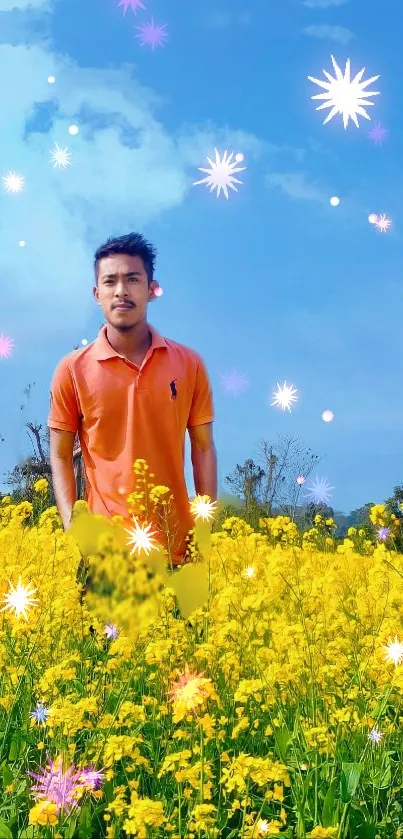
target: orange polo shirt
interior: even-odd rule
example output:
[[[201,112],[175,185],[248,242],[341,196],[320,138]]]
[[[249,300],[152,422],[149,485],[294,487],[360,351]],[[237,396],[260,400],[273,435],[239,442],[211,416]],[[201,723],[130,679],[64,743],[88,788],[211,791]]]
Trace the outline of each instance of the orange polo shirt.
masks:
[[[214,421],[214,412],[211,386],[203,360],[195,351],[160,335],[152,326],[148,325],[152,338],[152,343],[140,367],[117,353],[108,342],[105,324],[94,342],[65,356],[54,371],[51,387],[51,405],[47,423],[50,428],[79,433],[86,479],[86,499],[92,513],[101,514],[109,518],[115,515],[123,516],[127,525],[133,526],[133,520],[129,516],[126,497],[134,488],[133,462],[140,458],[147,462],[155,485],[168,485],[174,497],[174,518],[171,523],[175,531],[174,552],[178,557],[184,554],[185,537],[195,523],[190,511],[184,472],[186,428]]]

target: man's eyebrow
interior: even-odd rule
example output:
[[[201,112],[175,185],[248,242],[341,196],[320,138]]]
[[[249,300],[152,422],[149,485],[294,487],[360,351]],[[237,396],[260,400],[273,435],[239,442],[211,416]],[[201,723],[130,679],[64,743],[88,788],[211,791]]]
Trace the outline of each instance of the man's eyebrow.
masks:
[[[140,276],[142,275],[140,271],[128,271],[130,272],[126,272],[123,276],[127,277],[132,276]],[[107,274],[103,275],[103,279],[112,278],[114,278],[118,275],[115,273],[110,273],[112,274]]]

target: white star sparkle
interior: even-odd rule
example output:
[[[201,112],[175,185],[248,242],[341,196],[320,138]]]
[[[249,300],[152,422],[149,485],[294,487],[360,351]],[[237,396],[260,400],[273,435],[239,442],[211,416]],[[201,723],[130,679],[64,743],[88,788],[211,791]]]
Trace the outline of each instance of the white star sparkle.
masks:
[[[386,214],[383,214],[376,218],[378,219],[374,222],[375,227],[381,231],[382,232],[386,232],[389,228],[391,226],[392,222],[391,220],[387,218]]]
[[[357,114],[369,120],[371,119],[364,107],[373,106],[373,102],[367,101],[368,97],[378,96],[380,92],[366,92],[365,88],[378,79],[379,75],[375,76],[364,82],[360,81],[365,71],[365,67],[351,80],[351,73],[350,58],[346,63],[344,76],[333,56],[331,57],[335,73],[334,78],[326,70],[322,70],[328,82],[322,81],[308,75],[308,79],[322,88],[327,92],[310,97],[314,99],[329,100],[324,102],[316,110],[332,108],[324,121],[324,125],[338,114],[342,115],[344,127],[346,130],[350,117],[358,128],[359,126]]]
[[[51,152],[51,156],[52,162],[54,168],[65,168],[72,165],[70,158],[71,158],[71,153],[69,152],[67,147],[63,149],[58,146],[56,143],[54,148]]]
[[[128,545],[132,544],[133,546],[131,552],[132,553],[144,551],[148,555],[150,551],[158,547],[153,538],[156,534],[156,532],[150,533],[151,524],[142,526],[141,527],[135,517],[133,517],[135,527],[129,530],[125,528],[131,538],[128,541]]]
[[[228,187],[238,192],[235,183],[242,184],[242,181],[234,177],[235,174],[245,170],[246,167],[240,167],[236,165],[243,160],[243,155],[237,154],[234,161],[231,161],[234,155],[233,151],[228,157],[226,149],[221,160],[218,150],[215,148],[216,160],[212,161],[210,157],[207,158],[211,168],[203,168],[199,167],[199,171],[207,173],[206,177],[198,181],[193,183],[193,185],[205,184],[210,186],[210,192],[216,189],[218,198],[222,190],[227,200],[228,198]]]
[[[190,505],[190,509],[192,514],[196,520],[200,519],[204,521],[207,521],[211,519],[215,510],[216,506],[216,502],[212,502],[208,495],[197,495],[192,501]]]
[[[320,479],[317,476],[314,483],[313,481],[311,487],[307,487],[307,495],[312,502],[316,504],[327,504],[331,497],[331,490],[335,489],[330,485],[327,479],[328,478]]]
[[[36,591],[36,589],[29,590],[31,588],[23,586],[20,578],[16,588],[10,581],[9,584],[11,591],[7,594],[3,595],[3,600],[6,601],[6,605],[0,610],[0,612],[7,610],[14,613],[17,618],[22,616],[27,620],[26,610],[37,603],[37,601],[31,597]]]
[[[25,181],[24,177],[10,171],[6,176],[3,176],[3,181],[4,187],[6,191],[16,193],[20,192],[23,188]]]
[[[291,385],[288,386],[285,381],[282,387],[277,383],[277,391],[273,395],[273,401],[270,406],[278,406],[285,410],[289,410],[291,413],[291,404],[297,401],[297,390]]]
[[[385,652],[385,657],[387,661],[392,661],[396,666],[402,662],[403,656],[403,643],[398,640],[396,635],[394,642],[390,641],[384,648]]]

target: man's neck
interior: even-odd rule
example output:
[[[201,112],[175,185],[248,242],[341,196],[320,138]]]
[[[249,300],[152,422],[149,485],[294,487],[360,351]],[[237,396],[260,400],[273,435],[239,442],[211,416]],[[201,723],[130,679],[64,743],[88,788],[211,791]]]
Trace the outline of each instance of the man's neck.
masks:
[[[116,329],[108,323],[106,327],[106,334],[108,342],[117,353],[129,357],[135,357],[146,353],[151,344],[151,336],[147,322],[145,321],[135,325],[130,331],[122,332]]]

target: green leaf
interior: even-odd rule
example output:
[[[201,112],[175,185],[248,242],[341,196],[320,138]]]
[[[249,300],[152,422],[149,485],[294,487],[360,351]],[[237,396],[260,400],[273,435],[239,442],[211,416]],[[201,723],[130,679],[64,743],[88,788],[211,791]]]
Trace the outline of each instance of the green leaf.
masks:
[[[34,825],[30,825],[25,829],[21,832],[19,834],[19,839],[32,839],[35,835],[35,829]]]
[[[65,831],[65,839],[74,839],[76,832],[77,819],[77,815],[75,815],[70,817],[69,823]]]
[[[276,750],[282,761],[285,763],[287,758],[287,752],[292,742],[292,738],[290,733],[287,727],[283,726],[275,731],[275,744]]]
[[[370,773],[370,779],[373,785],[377,789],[383,789],[389,787],[391,783],[392,776],[390,759],[386,754],[372,769]]]
[[[8,759],[11,763],[17,760],[20,754],[22,738],[20,731],[15,731],[12,736],[9,753]]]
[[[335,793],[334,788],[332,783],[328,789],[324,800],[322,814],[322,823],[325,828],[333,826],[334,819],[335,813]]]
[[[79,839],[86,839],[93,835],[91,813],[90,804],[85,804],[82,808],[80,813],[79,822],[79,828],[78,833]]]
[[[13,839],[12,833],[7,824],[3,819],[0,819],[0,839]]]
[[[4,788],[10,785],[14,782],[14,775],[6,762],[4,762],[1,767],[2,777],[3,786]]]
[[[360,779],[363,768],[362,764],[356,763],[342,763],[341,786],[341,799],[343,803],[347,803],[351,802],[356,792]]]

